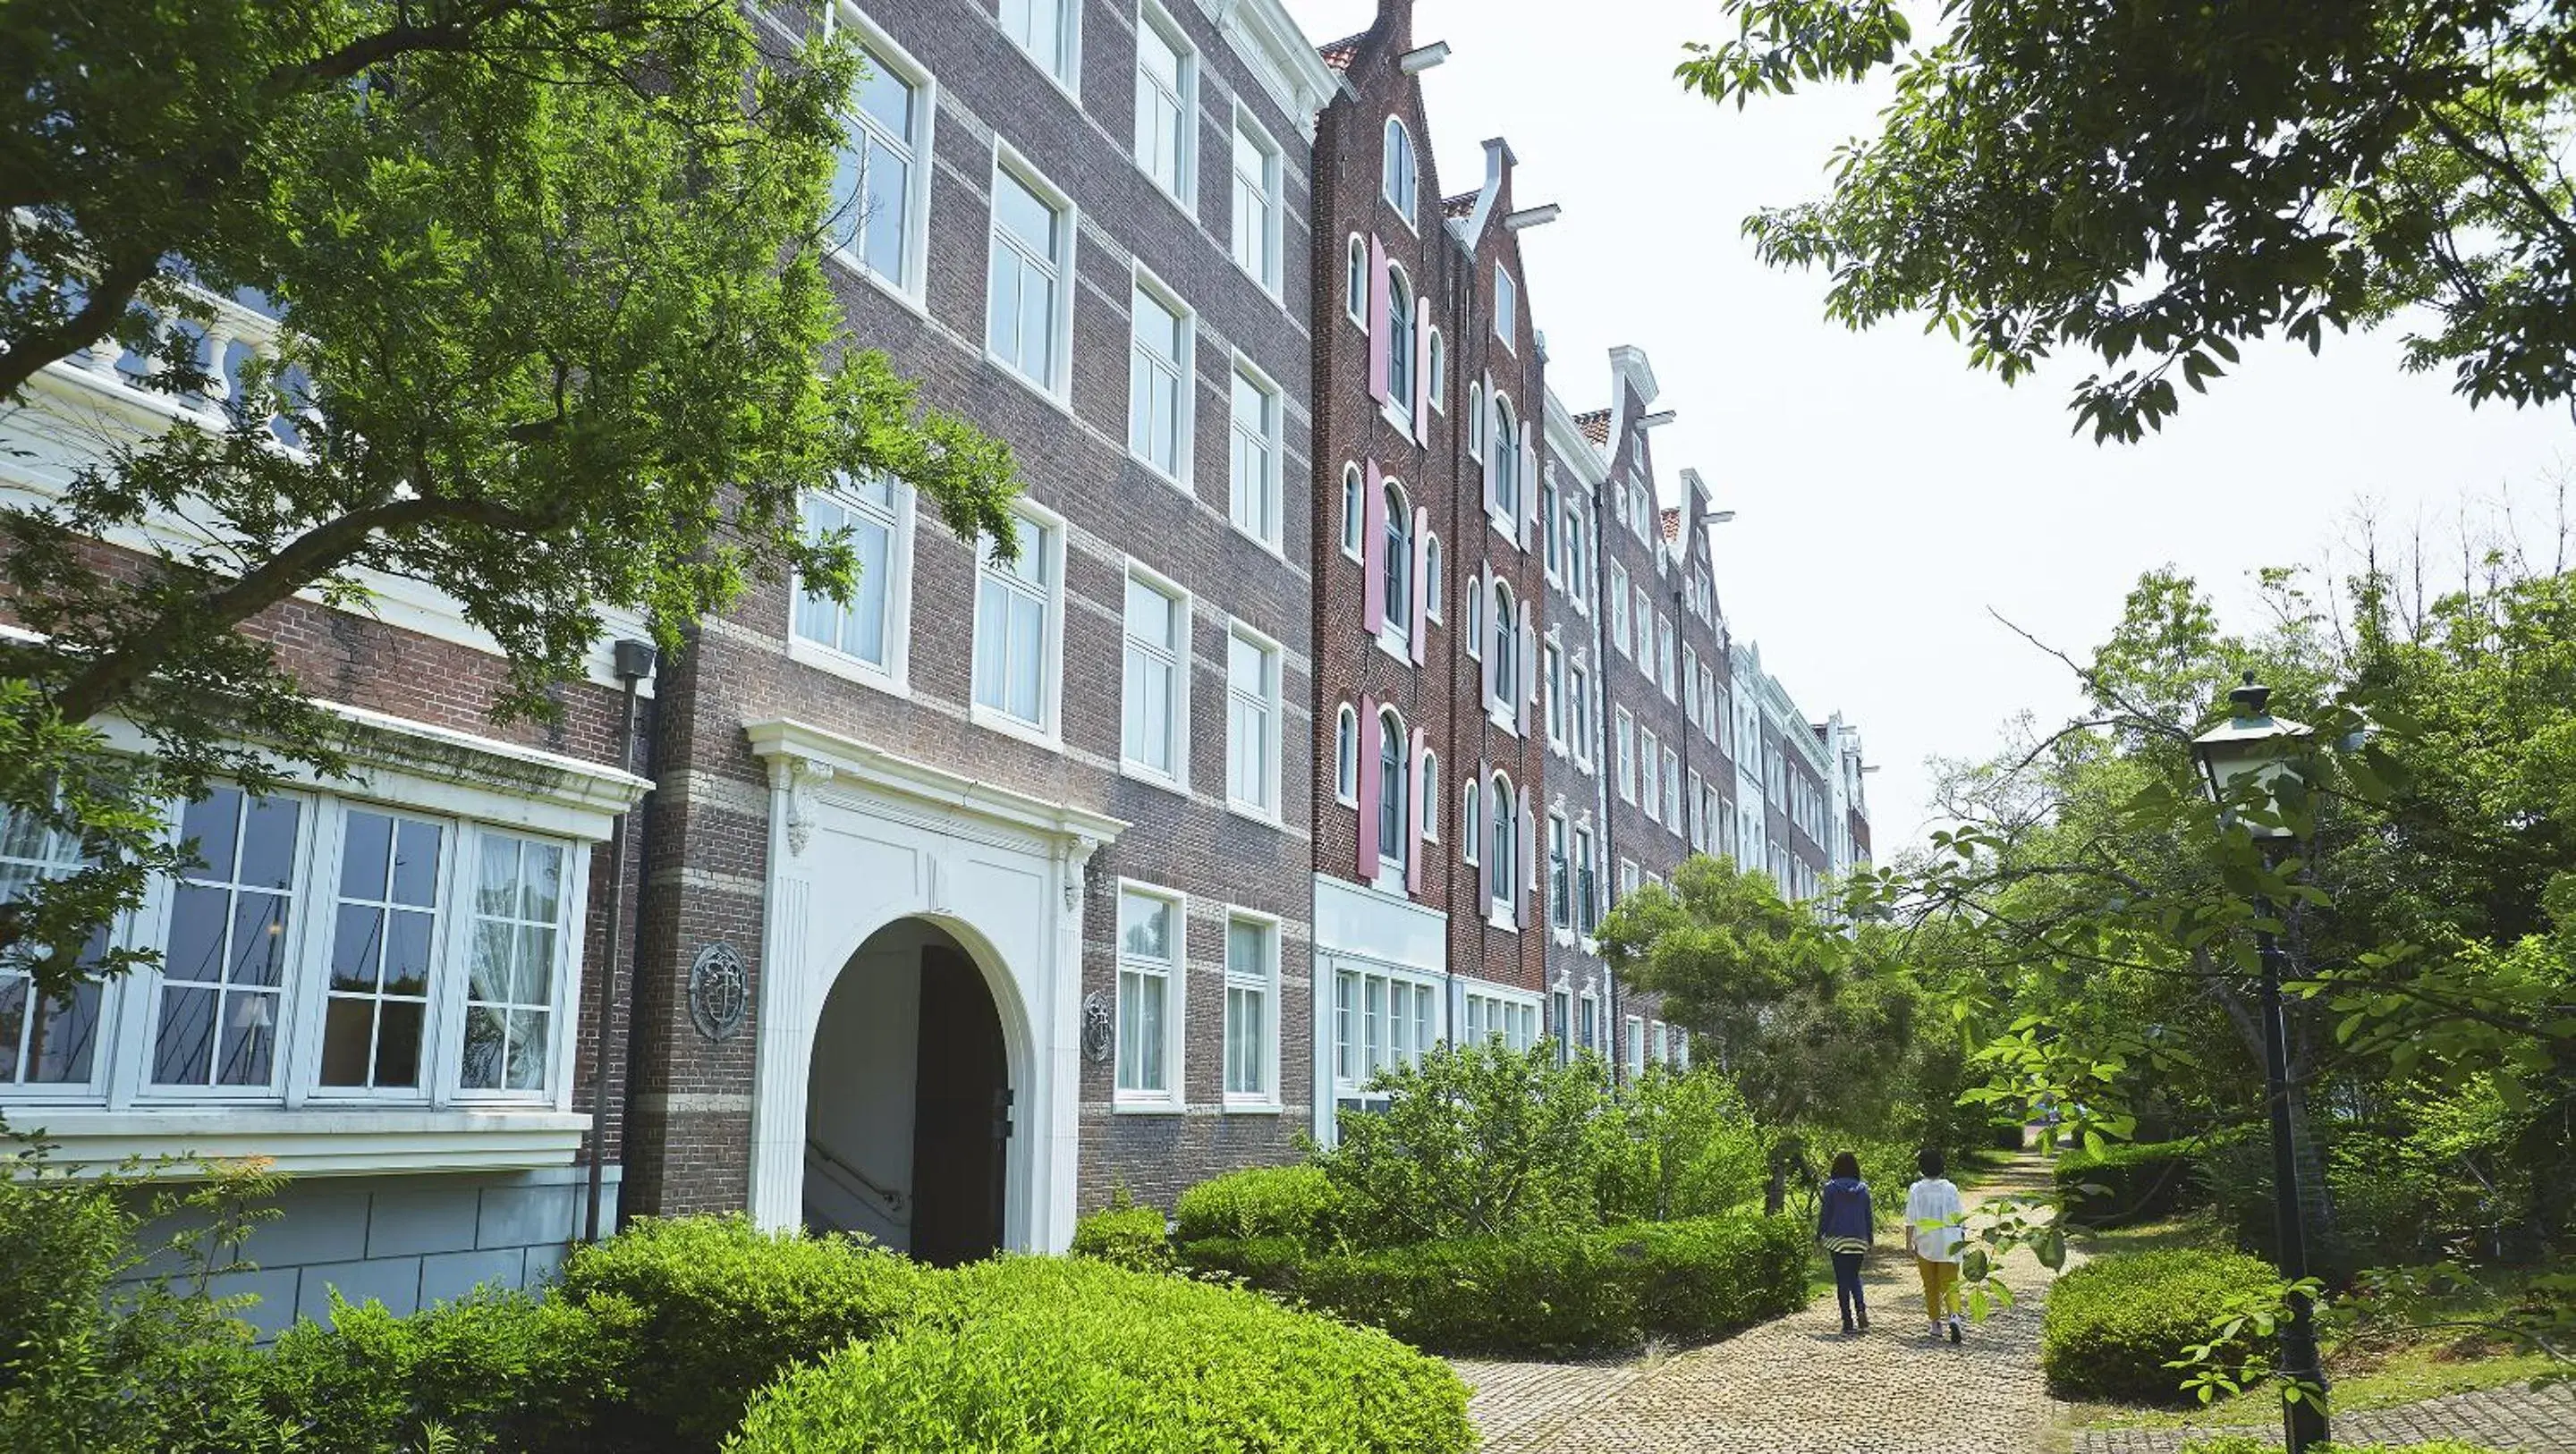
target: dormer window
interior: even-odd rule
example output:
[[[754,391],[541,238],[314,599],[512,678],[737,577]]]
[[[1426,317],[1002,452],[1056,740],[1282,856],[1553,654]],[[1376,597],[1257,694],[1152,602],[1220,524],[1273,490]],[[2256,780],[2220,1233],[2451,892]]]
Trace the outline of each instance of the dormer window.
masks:
[[[1397,210],[1409,226],[1414,226],[1418,204],[1418,171],[1413,141],[1400,119],[1389,117],[1384,136],[1382,193],[1386,201]]]

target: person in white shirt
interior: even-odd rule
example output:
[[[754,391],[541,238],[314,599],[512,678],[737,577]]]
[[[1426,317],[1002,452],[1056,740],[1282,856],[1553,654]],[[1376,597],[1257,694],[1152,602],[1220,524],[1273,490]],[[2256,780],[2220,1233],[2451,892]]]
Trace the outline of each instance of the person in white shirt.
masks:
[[[1959,1281],[1964,1242],[1964,1207],[1959,1188],[1944,1177],[1945,1162],[1940,1150],[1927,1148],[1918,1154],[1917,1165],[1923,1176],[1909,1187],[1905,1215],[1924,1292],[1931,1333],[1937,1339],[1946,1327],[1950,1342],[1963,1342]]]

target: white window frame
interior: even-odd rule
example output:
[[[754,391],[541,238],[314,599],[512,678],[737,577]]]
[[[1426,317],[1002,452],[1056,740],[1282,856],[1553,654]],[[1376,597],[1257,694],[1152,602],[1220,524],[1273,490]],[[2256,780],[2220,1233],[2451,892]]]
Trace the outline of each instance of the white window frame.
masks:
[[[6,1047],[16,1059],[13,1078],[0,1081],[0,1098],[12,1102],[95,1099],[110,1067],[117,1023],[119,980],[88,979],[76,989],[74,999],[86,994],[91,1000],[88,1072],[79,1078],[53,1081],[27,1079],[37,1045],[35,1032],[39,1011],[58,1002],[36,998],[30,973],[0,966],[0,988],[15,983],[22,998],[15,1042]],[[7,856],[11,878],[22,877],[27,884],[68,875],[84,865],[77,839],[54,829],[35,829],[42,835],[33,852]],[[128,913],[109,926],[107,941],[110,946],[126,941],[133,915]],[[18,820],[0,809],[0,842],[7,841]]]
[[[910,484],[889,476],[893,507],[891,519],[871,502],[865,502],[844,485],[825,490],[843,510],[866,514],[888,529],[886,600],[887,663],[880,665],[803,634],[797,624],[805,596],[800,577],[789,582],[787,638],[790,659],[898,696],[909,696],[909,630],[913,575],[913,553],[917,498]],[[852,608],[833,602],[836,623]]]
[[[1079,102],[1081,68],[1081,18],[1086,7],[1083,0],[1016,0],[1032,12],[1042,5],[1052,8],[1057,18],[1057,57],[1044,57],[1029,49],[1020,36],[1013,33],[1006,16],[997,14],[1001,29],[1016,50],[1034,65],[1062,92]],[[1001,0],[1001,12],[1008,12],[1015,0]]]
[[[1438,536],[1426,526],[1423,553],[1425,567],[1419,589],[1423,590],[1426,621],[1436,623],[1444,622],[1445,577],[1444,552]]]
[[[1196,216],[1198,105],[1200,60],[1198,50],[1175,19],[1154,0],[1140,0],[1135,17],[1136,55],[1133,67],[1139,123],[1130,154],[1156,187],[1188,215]],[[1152,83],[1176,113],[1172,176],[1160,174],[1146,153],[1148,140],[1142,128],[1146,88],[1149,84],[1143,58],[1144,38],[1148,31],[1159,36],[1175,55],[1179,94],[1174,96]]]
[[[1324,1038],[1330,1085],[1336,1101],[1356,1098],[1379,1070],[1415,1065],[1446,1033],[1440,980],[1432,976],[1371,961],[1337,960],[1333,966],[1330,1006],[1331,1032]],[[1369,986],[1379,984],[1380,1018],[1373,1024],[1369,1009]],[[1395,1004],[1399,990],[1403,1005]]]
[[[1494,928],[1518,931],[1517,911],[1529,874],[1529,866],[1520,861],[1519,818],[1523,806],[1521,790],[1503,770],[1495,769],[1486,798],[1485,825],[1493,846],[1485,877],[1491,892],[1488,904],[1480,906]]]
[[[988,249],[983,346],[986,359],[1061,408],[1070,408],[1071,334],[1080,212],[1068,195],[996,133],[988,201]],[[994,296],[991,284],[992,253],[1007,248],[1024,260],[1030,260],[1017,241],[1006,241],[995,202],[1005,173],[1057,213],[1058,223],[1054,257],[1044,260],[1055,280],[1048,352],[1049,374],[1043,379],[1032,377],[992,346]]]
[[[1228,905],[1225,911],[1226,932],[1222,978],[1226,992],[1220,1042],[1225,1061],[1220,1078],[1223,1108],[1230,1113],[1264,1112],[1277,1114],[1282,1108],[1280,1092],[1281,1074],[1281,975],[1283,924],[1280,917],[1240,905]],[[1261,1086],[1251,1091],[1238,1091],[1232,1085],[1234,995],[1239,991],[1256,991],[1261,995],[1265,1018],[1258,1041],[1262,1064]],[[1249,976],[1240,971],[1233,960],[1233,927],[1239,923],[1258,927],[1263,933],[1265,963]]]
[[[1275,554],[1281,552],[1284,509],[1284,395],[1276,383],[1238,350],[1228,382],[1229,447],[1228,456],[1228,518],[1234,528]],[[1240,498],[1243,492],[1241,465],[1247,448],[1258,445],[1265,477],[1261,483],[1261,517],[1246,524]],[[1263,418],[1249,431],[1236,406],[1234,387],[1238,381],[1250,385],[1262,399]]]
[[[1171,288],[1139,261],[1132,264],[1128,453],[1150,473],[1187,493],[1193,489],[1195,444],[1197,316],[1194,310]],[[1152,456],[1150,446],[1157,441],[1139,439],[1136,412],[1136,375],[1141,369],[1161,373],[1167,366],[1176,377],[1170,379],[1176,416],[1171,422],[1173,459],[1169,467]],[[1138,330],[1142,301],[1149,299],[1171,314],[1177,324],[1177,359],[1151,355]]]
[[[1662,822],[1660,785],[1658,775],[1662,751],[1659,735],[1641,725],[1639,729],[1638,755],[1641,772],[1639,787],[1639,804],[1648,820]]]
[[[1499,259],[1494,266],[1495,288],[1494,333],[1506,351],[1516,356],[1517,295],[1516,284]]]
[[[1547,816],[1547,841],[1543,847],[1546,863],[1543,880],[1551,928],[1569,932],[1573,926],[1577,891],[1570,824],[1562,810],[1551,810]],[[1564,889],[1561,908],[1557,889],[1561,874]]]
[[[1485,821],[1483,783],[1471,774],[1462,784],[1460,845],[1462,861],[1471,866],[1481,865],[1483,858],[1482,840]]]
[[[1442,331],[1436,325],[1429,329],[1425,356],[1427,360],[1428,385],[1427,394],[1432,412],[1445,415],[1446,348]]]
[[[1229,250],[1238,266],[1276,300],[1283,298],[1284,272],[1285,157],[1281,146],[1237,98],[1234,106],[1229,163],[1230,178]],[[1241,143],[1248,140],[1265,161],[1264,176],[1250,181],[1249,192],[1260,200],[1260,240],[1263,256],[1256,262],[1246,260],[1244,245],[1245,197],[1248,184],[1241,165]]]
[[[1413,789],[1423,805],[1422,817],[1422,839],[1425,844],[1438,844],[1441,840],[1442,805],[1440,799],[1440,761],[1438,752],[1426,747],[1418,767],[1418,780]]]
[[[1613,765],[1616,790],[1620,801],[1634,806],[1638,801],[1635,762],[1637,727],[1632,713],[1624,706],[1616,706],[1614,710]]]
[[[1484,467],[1494,476],[1487,519],[1492,528],[1517,547],[1521,538],[1521,521],[1527,503],[1523,492],[1533,487],[1533,482],[1521,478],[1517,411],[1503,390],[1496,388],[1488,398],[1485,425],[1493,431]]]
[[[1575,761],[1587,767],[1592,764],[1591,741],[1589,736],[1590,708],[1590,673],[1578,652],[1577,659],[1568,664],[1569,723],[1572,736],[1569,745],[1569,753]]]
[[[1113,927],[1116,982],[1113,987],[1113,1110],[1120,1112],[1173,1113],[1183,1109],[1186,1082],[1185,1043],[1188,919],[1186,894],[1162,885],[1122,877],[1117,880]],[[1129,974],[1161,973],[1164,977],[1162,1041],[1164,1084],[1161,1088],[1126,1087],[1125,997]],[[1168,958],[1150,969],[1148,961],[1130,957],[1125,945],[1124,905],[1130,895],[1166,904],[1170,914],[1171,938]]]
[[[1662,749],[1662,771],[1660,779],[1665,825],[1677,834],[1684,832],[1681,768],[1679,754],[1667,743]]]
[[[1046,531],[1047,582],[1043,599],[1045,613],[1040,665],[1040,722],[1033,724],[975,699],[973,665],[985,648],[980,631],[980,607],[987,543],[979,541],[977,549],[973,621],[979,625],[971,634],[969,695],[971,723],[1052,749],[1059,749],[1062,711],[1062,656],[1066,592],[1064,567],[1067,551],[1064,518],[1023,498],[1010,507],[1021,520],[1038,525]]]
[[[1358,232],[1349,234],[1346,247],[1345,300],[1345,317],[1354,325],[1366,329],[1368,325],[1367,312],[1371,287],[1369,277],[1369,254],[1366,241]]]
[[[1507,1049],[1517,1052],[1529,1050],[1540,1043],[1541,995],[1478,980],[1463,987],[1461,1008],[1464,1021],[1456,1042],[1462,1047],[1480,1045],[1491,1038],[1500,1038]]]
[[[1346,701],[1338,705],[1336,716],[1336,733],[1334,741],[1334,788],[1336,801],[1342,805],[1355,807],[1357,803],[1358,751],[1358,728],[1356,707]]]
[[[1189,791],[1192,700],[1194,602],[1189,590],[1130,556],[1123,571],[1120,604],[1120,769],[1124,775],[1186,795]],[[1128,677],[1140,652],[1170,674],[1170,715],[1164,726],[1171,770],[1160,769],[1128,753]],[[1128,632],[1126,592],[1138,584],[1165,600],[1173,618],[1178,641],[1168,650],[1141,643]]]
[[[1284,651],[1278,642],[1239,619],[1229,620],[1226,684],[1228,718],[1226,791],[1229,810],[1274,827],[1282,824],[1282,764],[1285,739]],[[1268,726],[1265,770],[1259,785],[1266,795],[1267,802],[1245,799],[1236,792],[1238,780],[1236,713],[1253,709],[1266,713]],[[1260,653],[1264,678],[1257,694],[1247,695],[1234,677],[1232,651],[1237,641]]]
[[[1414,397],[1419,384],[1414,371],[1423,366],[1416,355],[1418,311],[1414,301],[1420,296],[1408,270],[1391,259],[1387,266],[1388,317],[1383,322],[1387,330],[1387,395],[1381,410],[1389,418],[1409,429],[1414,416]]]
[[[1419,189],[1421,164],[1419,149],[1407,126],[1399,117],[1389,114],[1381,137],[1382,198],[1398,215],[1408,229],[1418,233]],[[1400,182],[1395,165],[1396,149],[1393,143],[1398,135],[1403,139],[1402,156],[1405,164]]]
[[[1568,738],[1565,693],[1566,684],[1564,654],[1555,635],[1552,631],[1541,647],[1541,670],[1544,687],[1546,728],[1550,745],[1561,753],[1566,749]]]
[[[1632,657],[1629,622],[1630,602],[1628,579],[1625,568],[1614,559],[1607,565],[1610,635],[1611,643],[1620,655]]]
[[[1343,478],[1340,542],[1342,553],[1352,561],[1364,560],[1366,526],[1365,505],[1365,481],[1358,463],[1346,462]]]
[[[1668,700],[1676,700],[1676,681],[1678,674],[1676,655],[1678,637],[1674,621],[1659,611],[1655,613],[1657,674],[1661,690]]]
[[[855,5],[839,0],[827,10],[827,29],[846,25],[856,33],[860,44],[893,75],[914,88],[913,137],[896,138],[853,103],[843,106],[843,120],[907,152],[911,163],[904,200],[904,263],[902,277],[890,278],[868,264],[863,253],[834,244],[829,247],[830,255],[861,277],[916,311],[926,311],[926,287],[929,199],[935,168],[935,139],[938,87],[934,75]]]

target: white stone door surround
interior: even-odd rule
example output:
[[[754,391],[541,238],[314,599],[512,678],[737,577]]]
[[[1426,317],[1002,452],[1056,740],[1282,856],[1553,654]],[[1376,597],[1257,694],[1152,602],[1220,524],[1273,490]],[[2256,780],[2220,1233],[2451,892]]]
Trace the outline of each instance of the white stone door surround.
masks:
[[[771,812],[758,995],[749,1210],[760,1227],[789,1228],[801,1221],[809,1070],[822,1008],[836,977],[873,933],[900,918],[920,917],[948,930],[984,971],[1000,1017],[1015,1100],[1006,1158],[1005,1243],[1011,1249],[1062,1252],[1072,1236],[1077,1178],[1084,868],[1091,855],[1128,826],[1123,821],[1071,805],[1054,803],[892,754],[843,735],[787,719],[746,723],[751,749],[771,770]]]

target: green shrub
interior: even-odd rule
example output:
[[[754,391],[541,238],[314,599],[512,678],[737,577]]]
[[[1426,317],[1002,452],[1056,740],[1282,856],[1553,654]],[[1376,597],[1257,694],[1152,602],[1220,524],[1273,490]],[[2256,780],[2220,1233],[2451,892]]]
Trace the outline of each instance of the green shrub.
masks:
[[[1408,1343],[1445,1352],[1558,1353],[1629,1347],[1647,1336],[1700,1341],[1794,1310],[1805,1302],[1807,1232],[1788,1219],[1733,1216],[1504,1238],[1457,1238],[1353,1253],[1308,1255],[1286,1238],[1212,1239],[1183,1248],[1193,1269],[1239,1275],[1250,1285],[1382,1328]]]
[[[1754,1125],[1738,1091],[1718,1075],[1676,1073],[1660,1065],[1652,1065],[1630,1085],[1608,1118],[1611,1131],[1599,1181],[1598,1211],[1603,1221],[1661,1221],[1718,1215],[1742,1209],[1762,1196],[1767,1170],[1766,1138]]]
[[[2207,1204],[2210,1194],[2201,1152],[2194,1142],[2114,1144],[2097,1153],[2072,1152],[2058,1159],[2054,1169],[2055,1187],[2073,1220],[2089,1225],[2118,1226],[2164,1218],[2189,1208]],[[2089,1195],[2082,1189],[2089,1185],[2102,1189]]]
[[[1373,1331],[1283,1309],[1255,1295],[1180,1279],[1145,1276],[1087,1260],[1011,1257],[932,1275],[915,1316],[899,1329],[793,1375],[755,1401],[727,1454],[925,1454],[965,1449],[1008,1449],[1021,1454],[1157,1454],[1172,1449],[1298,1450],[1319,1454],[1462,1454],[1473,1447],[1464,1387],[1446,1366]]]
[[[409,1316],[396,1316],[375,1302],[353,1307],[335,1300],[329,1324],[301,1321],[281,1335],[257,1382],[271,1407],[308,1447],[338,1454],[397,1454],[420,1446],[426,1425],[443,1425],[463,1448],[538,1454],[584,1448],[597,1409],[624,1401],[623,1367],[638,1311],[621,1299],[603,1299],[593,1307],[519,1292],[480,1292]]]
[[[2413,1445],[2330,1443],[2312,1446],[2314,1454],[2500,1454],[2486,1447],[2450,1440],[2435,1440]],[[2224,1435],[2190,1441],[2182,1446],[2181,1454],[2279,1454],[2279,1445],[2265,1438],[2243,1435]]]
[[[923,1275],[911,1262],[851,1238],[761,1232],[737,1216],[640,1220],[615,1239],[576,1250],[561,1273],[563,1294],[607,1321],[620,1320],[627,1398],[602,1418],[605,1446],[641,1454],[712,1449],[738,1423],[751,1396],[795,1362],[817,1360],[854,1339],[869,1337],[909,1311]]]
[[[2237,1295],[2279,1286],[2272,1267],[2244,1255],[2170,1249],[2112,1256],[2076,1269],[2059,1278],[2048,1295],[2041,1337],[2041,1367],[2051,1387],[2062,1396],[2140,1403],[2183,1402],[2185,1373],[2166,1365],[2182,1358],[2187,1348],[2210,1341],[2213,1321]]]
[[[1191,1187],[1177,1200],[1174,1239],[1185,1244],[1216,1238],[1254,1238],[1283,1237],[1313,1245],[1333,1237],[1342,1211],[1342,1198],[1324,1171],[1314,1165],[1245,1168]]]
[[[1070,1253],[1140,1272],[1165,1273],[1173,1268],[1173,1254],[1162,1213],[1149,1206],[1115,1205],[1079,1219],[1071,1243]]]

